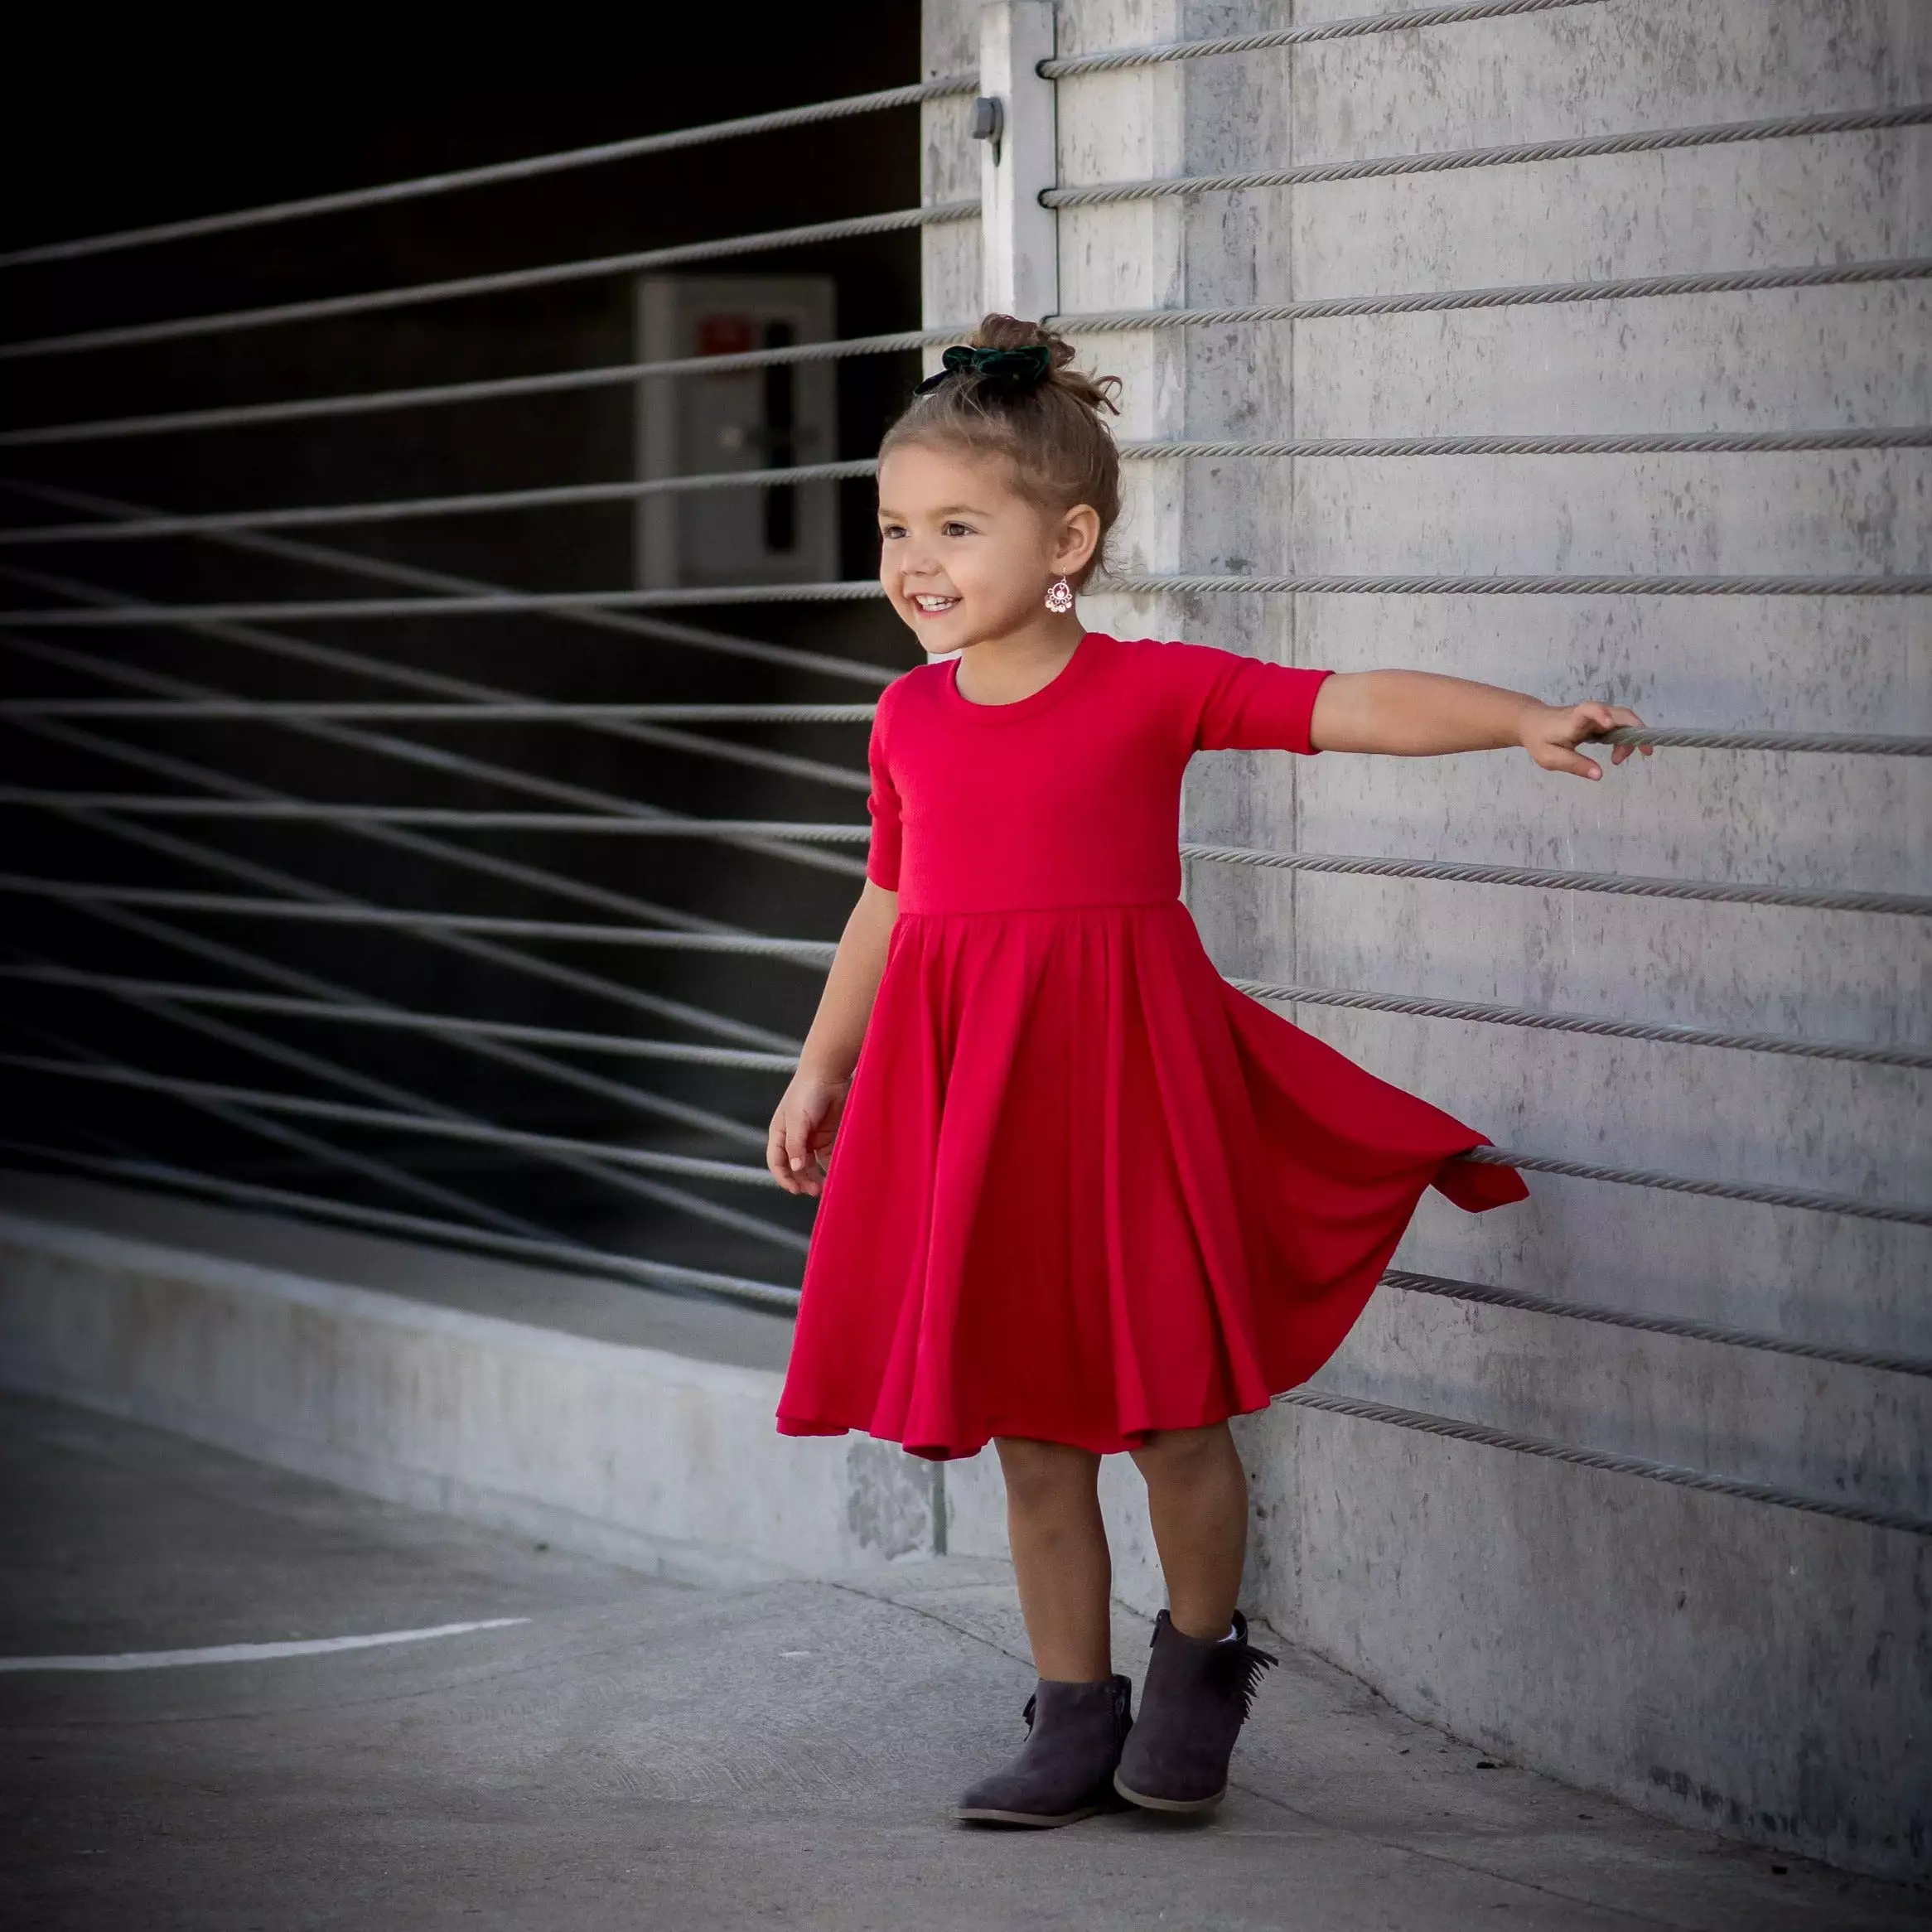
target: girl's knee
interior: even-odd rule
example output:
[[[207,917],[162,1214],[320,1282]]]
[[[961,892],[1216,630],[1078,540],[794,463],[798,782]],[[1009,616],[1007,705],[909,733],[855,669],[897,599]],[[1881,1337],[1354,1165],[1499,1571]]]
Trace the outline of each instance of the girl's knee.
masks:
[[[1022,1438],[1001,1437],[995,1442],[1009,1499],[1022,1506],[1085,1498],[1094,1493],[1097,1482],[1099,1456],[1072,1446]]]
[[[1235,1455],[1230,1431],[1224,1422],[1195,1428],[1165,1430],[1152,1432],[1131,1455],[1143,1476],[1180,1474],[1220,1465]]]

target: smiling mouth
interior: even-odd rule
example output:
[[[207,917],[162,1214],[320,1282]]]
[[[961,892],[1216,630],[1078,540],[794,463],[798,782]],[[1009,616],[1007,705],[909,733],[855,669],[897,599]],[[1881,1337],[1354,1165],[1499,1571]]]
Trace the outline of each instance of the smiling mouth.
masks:
[[[913,596],[910,600],[915,608],[921,615],[932,616],[941,615],[956,607],[961,600],[956,596],[919,593]]]

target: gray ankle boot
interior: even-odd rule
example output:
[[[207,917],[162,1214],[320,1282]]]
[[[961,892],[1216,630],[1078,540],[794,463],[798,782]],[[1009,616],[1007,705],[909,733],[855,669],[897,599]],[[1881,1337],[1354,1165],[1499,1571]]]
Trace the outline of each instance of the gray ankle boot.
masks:
[[[960,1820],[1045,1828],[1069,1824],[1115,1805],[1112,1780],[1132,1721],[1130,1683],[1122,1676],[1094,1683],[1041,1679],[1024,1712],[1029,1731],[1026,1744],[1010,1765],[969,1789],[956,1809]]]
[[[1233,1638],[1220,1641],[1197,1640],[1178,1631],[1164,1610],[1157,1620],[1148,1670],[1142,1687],[1140,1719],[1123,1751],[1114,1780],[1116,1792],[1138,1807],[1177,1813],[1202,1812],[1219,1804],[1225,1792],[1230,1756],[1262,1672],[1278,1660],[1249,1645],[1246,1620],[1237,1611]]]

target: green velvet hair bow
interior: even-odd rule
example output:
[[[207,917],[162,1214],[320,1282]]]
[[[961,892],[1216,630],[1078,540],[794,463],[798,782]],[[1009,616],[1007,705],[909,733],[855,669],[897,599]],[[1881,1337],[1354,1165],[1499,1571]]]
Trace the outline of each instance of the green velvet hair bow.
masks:
[[[1019,394],[1037,388],[1051,374],[1051,352],[1045,345],[1030,345],[1017,348],[951,346],[944,352],[941,371],[918,384],[915,394],[928,394],[954,377],[973,375],[996,388]]]

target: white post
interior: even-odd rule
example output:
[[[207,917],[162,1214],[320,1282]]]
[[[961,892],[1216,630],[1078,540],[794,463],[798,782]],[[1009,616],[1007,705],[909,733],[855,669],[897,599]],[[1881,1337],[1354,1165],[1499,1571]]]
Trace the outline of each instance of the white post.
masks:
[[[1040,204],[1040,193],[1057,183],[1055,84],[1037,74],[1036,66],[1055,51],[1053,0],[996,0],[981,14],[980,104],[976,104],[975,133],[983,141],[982,172],[983,302],[985,309],[1040,321],[1059,307],[1056,212]]]

